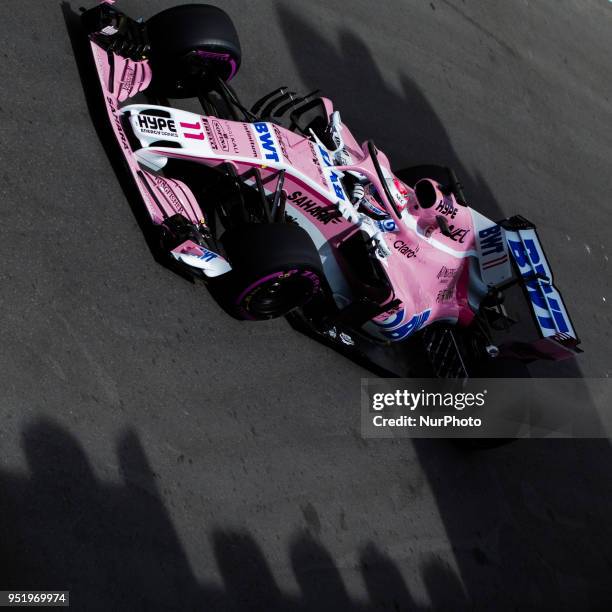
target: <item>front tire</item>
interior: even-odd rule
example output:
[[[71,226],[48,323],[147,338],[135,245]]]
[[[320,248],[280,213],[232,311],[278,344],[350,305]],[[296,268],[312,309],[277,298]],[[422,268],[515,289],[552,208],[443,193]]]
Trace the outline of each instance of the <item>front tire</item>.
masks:
[[[171,98],[195,97],[200,89],[210,88],[218,77],[227,82],[233,78],[238,70],[241,60],[241,49],[237,32],[229,16],[222,10],[214,6],[202,4],[188,4],[170,8],[155,15],[147,21],[147,31],[151,47],[151,64],[153,72],[153,81],[159,93]]]
[[[266,320],[286,315],[292,310],[309,302],[322,288],[324,277],[319,256],[315,246],[307,233],[301,227],[291,224],[278,223],[274,224],[246,224],[226,231],[221,240],[232,268],[224,291],[230,311],[238,318],[249,320]]]

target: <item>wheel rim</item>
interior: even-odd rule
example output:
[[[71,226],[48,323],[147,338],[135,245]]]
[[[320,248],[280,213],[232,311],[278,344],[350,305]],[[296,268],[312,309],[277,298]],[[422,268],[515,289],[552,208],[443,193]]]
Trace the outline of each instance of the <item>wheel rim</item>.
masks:
[[[312,295],[315,289],[314,279],[312,273],[299,273],[295,270],[287,273],[279,273],[260,281],[250,288],[243,296],[241,300],[241,306],[249,316],[258,319],[270,319],[285,315],[291,310],[306,303]]]

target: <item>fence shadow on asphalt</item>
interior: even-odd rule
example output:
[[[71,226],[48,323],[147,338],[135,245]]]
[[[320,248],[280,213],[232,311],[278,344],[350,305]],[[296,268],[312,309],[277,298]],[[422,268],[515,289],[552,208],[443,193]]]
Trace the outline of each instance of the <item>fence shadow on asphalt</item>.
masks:
[[[5,562],[0,577],[2,588],[71,590],[71,607],[80,610],[120,610],[293,611],[325,611],[366,612],[377,610],[422,610],[411,596],[396,565],[372,543],[365,544],[357,559],[370,600],[358,603],[348,595],[335,561],[317,538],[306,531],[296,534],[289,546],[288,561],[299,587],[299,595],[282,593],[260,547],[248,531],[213,529],[208,542],[202,527],[202,546],[211,547],[223,585],[198,583],[159,491],[158,483],[136,434],[128,431],[117,444],[117,463],[123,482],[111,483],[98,479],[80,443],[62,427],[46,419],[28,425],[21,435],[29,475],[25,476],[0,472],[0,515],[2,523],[2,551]],[[424,567],[424,579],[434,603],[446,604],[450,593],[455,611],[467,607],[459,580],[444,566],[435,564]]]
[[[574,602],[584,609],[609,609],[604,602],[612,603],[612,589],[608,586],[610,563],[604,551],[612,545],[612,534],[607,526],[612,491],[609,475],[612,468],[612,453],[608,439],[594,440],[521,440],[498,450],[472,453],[439,440],[413,440],[413,444],[434,495],[469,599],[479,609],[571,609]],[[344,120],[362,139],[372,136],[398,167],[436,162],[453,167],[464,185],[467,198],[492,219],[502,218],[513,211],[503,211],[489,184],[480,174],[469,172],[454,149],[447,130],[413,78],[400,73],[401,92],[389,86],[364,40],[347,28],[337,31],[337,43],[324,38],[316,25],[287,4],[278,4],[276,12],[296,69],[307,89],[318,87],[333,100]],[[576,360],[558,363],[539,364],[537,376],[583,378]],[[598,422],[588,390],[583,384],[581,409]],[[435,56],[441,33],[434,30],[423,38],[431,41],[431,55]],[[431,24],[420,23],[419,28],[435,27]]]

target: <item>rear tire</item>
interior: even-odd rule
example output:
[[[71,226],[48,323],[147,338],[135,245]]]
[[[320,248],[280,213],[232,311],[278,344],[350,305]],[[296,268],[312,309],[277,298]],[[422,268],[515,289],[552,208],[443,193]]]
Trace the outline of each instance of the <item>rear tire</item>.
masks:
[[[309,235],[299,225],[280,224],[251,224],[239,226],[226,231],[221,240],[232,268],[224,292],[230,311],[238,318],[249,320],[266,320],[286,315],[292,310],[306,304],[321,288],[324,278],[319,255]]]
[[[165,10],[151,17],[147,23],[147,31],[151,47],[151,63],[153,74],[153,82],[159,93],[172,98],[194,97],[203,88],[210,88],[217,77],[227,82],[234,77],[240,65],[241,51],[238,35],[230,17],[222,10],[214,6],[202,4],[186,4]]]

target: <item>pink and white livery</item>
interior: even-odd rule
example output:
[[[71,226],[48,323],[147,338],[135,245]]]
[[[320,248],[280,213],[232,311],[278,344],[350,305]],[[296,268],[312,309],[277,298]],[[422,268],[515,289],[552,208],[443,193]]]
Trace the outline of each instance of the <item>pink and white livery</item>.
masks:
[[[329,100],[315,93],[299,97],[285,87],[275,90],[247,109],[228,84],[240,66],[240,45],[233,25],[226,13],[210,5],[184,5],[166,10],[145,22],[130,19],[105,1],[82,15],[112,129],[150,218],[159,247],[173,264],[207,280],[212,292],[234,316],[253,321],[292,314],[324,341],[357,351],[367,343],[385,345],[419,339],[434,375],[463,376],[479,371],[483,361],[562,359],[580,352],[579,343],[533,225],[519,215],[496,223],[468,206],[452,169],[426,165],[393,172],[388,159],[371,141],[359,144]],[[512,323],[502,303],[504,290],[516,285],[523,288],[539,333],[536,341],[495,343],[493,332]],[[168,98],[198,97],[204,112],[190,112],[169,106]]]

